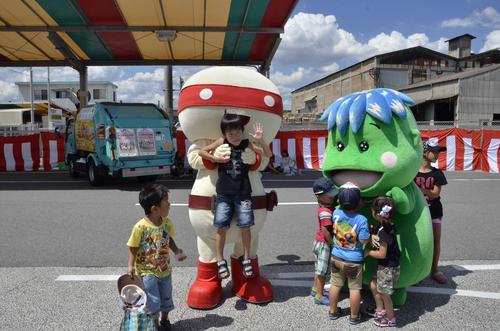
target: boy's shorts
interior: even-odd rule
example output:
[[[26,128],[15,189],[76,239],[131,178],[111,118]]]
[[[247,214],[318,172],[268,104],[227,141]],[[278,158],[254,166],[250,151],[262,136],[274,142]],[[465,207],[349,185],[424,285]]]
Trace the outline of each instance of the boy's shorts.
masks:
[[[332,271],[331,284],[337,287],[341,288],[344,284],[346,276],[348,280],[348,288],[351,290],[362,290],[362,262],[357,263],[349,261],[342,260],[337,257],[332,257]]]
[[[230,225],[233,214],[235,214],[238,227],[243,228],[254,226],[254,218],[251,195],[233,195],[217,194],[215,204],[214,227],[220,228],[229,227]]]
[[[147,275],[142,277],[142,280],[147,297],[146,306],[153,318],[159,318],[159,311],[165,312],[169,312],[173,310],[174,306],[172,298],[172,285],[171,276],[160,278],[153,275]]]
[[[328,243],[317,240],[313,242],[313,252],[316,256],[315,267],[315,274],[325,277],[330,274],[331,268],[330,260],[331,258],[331,247]]]
[[[394,294],[394,289],[399,278],[400,272],[400,266],[394,267],[378,266],[377,270],[376,275],[374,273],[374,280],[376,283],[377,288],[377,292],[390,295]]]

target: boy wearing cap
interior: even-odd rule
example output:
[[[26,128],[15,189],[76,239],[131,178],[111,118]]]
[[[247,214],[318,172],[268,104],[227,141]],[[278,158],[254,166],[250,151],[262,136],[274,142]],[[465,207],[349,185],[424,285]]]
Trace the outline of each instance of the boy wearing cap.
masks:
[[[370,238],[370,234],[368,226],[367,218],[358,212],[362,206],[360,189],[352,183],[348,182],[340,187],[338,201],[341,209],[334,210],[333,219],[333,233],[334,235],[332,255],[332,272],[331,285],[329,295],[330,307],[329,316],[331,320],[338,319],[341,315],[341,310],[337,306],[340,291],[344,284],[345,279],[347,276],[350,300],[350,307],[351,313],[347,323],[354,325],[361,322],[360,308],[362,281],[363,251],[362,244],[367,243]]]
[[[174,309],[172,298],[172,282],[171,277],[172,267],[170,262],[169,249],[173,251],[177,259],[182,262],[186,257],[182,250],[178,248],[173,238],[175,231],[172,222],[168,217],[170,206],[167,188],[163,185],[154,183],[144,187],[139,194],[139,202],[146,215],[134,225],[127,244],[129,248],[128,261],[128,274],[132,275],[136,273],[141,277],[147,297],[146,307],[153,317],[156,328],[161,331],[172,329],[167,314]],[[158,320],[161,312],[161,321]]]
[[[318,203],[317,215],[318,223],[318,227],[315,240],[313,244],[313,252],[316,256],[315,269],[315,274],[313,286],[310,294],[314,297],[314,304],[329,305],[328,298],[324,296],[323,291],[325,283],[326,277],[330,272],[330,263],[332,244],[333,246],[332,229],[333,225],[332,218],[333,212],[335,208],[338,191],[330,180],[324,177],[320,177],[313,183],[313,191],[316,196]]]
[[[440,198],[441,186],[448,184],[444,173],[440,170],[435,168],[430,164],[437,161],[441,151],[446,151],[446,147],[441,146],[433,139],[423,143],[423,159],[419,171],[414,180],[417,185],[423,193],[427,201],[431,216],[433,229],[434,243],[433,259],[431,271],[431,277],[439,283],[444,284],[447,282],[447,278],[442,272],[438,271],[438,265],[440,254],[441,227],[443,214],[443,207]]]

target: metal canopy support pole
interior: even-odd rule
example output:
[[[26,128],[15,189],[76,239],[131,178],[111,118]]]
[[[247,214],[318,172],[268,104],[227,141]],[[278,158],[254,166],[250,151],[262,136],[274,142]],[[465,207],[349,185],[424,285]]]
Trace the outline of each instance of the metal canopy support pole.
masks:
[[[169,117],[169,119],[172,126],[173,124],[173,116],[174,118],[173,109],[173,82],[172,65],[167,65],[165,68],[165,85],[166,83],[165,90],[165,110]]]
[[[81,66],[79,70],[78,69],[79,75],[80,90],[81,95],[79,96],[80,104],[80,108],[82,108],[87,105],[87,98],[88,78],[88,74],[87,67],[85,66]]]
[[[51,110],[51,94],[50,75],[50,67],[47,67],[47,89],[48,91],[47,96],[48,106],[47,110],[48,118],[48,125],[49,129],[53,129],[52,117]]]
[[[32,126],[34,123],[34,111],[33,96],[34,98],[33,92],[34,94],[33,87],[33,71],[31,66],[30,69],[30,99],[31,107],[30,116]]]

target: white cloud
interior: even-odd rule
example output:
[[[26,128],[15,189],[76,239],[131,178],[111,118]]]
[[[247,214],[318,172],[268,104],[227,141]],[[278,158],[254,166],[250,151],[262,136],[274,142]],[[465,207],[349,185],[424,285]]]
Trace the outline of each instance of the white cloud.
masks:
[[[483,52],[488,50],[500,48],[500,30],[496,30],[491,32],[486,36],[485,44],[479,52]]]
[[[393,31],[389,34],[381,33],[370,39],[365,43],[358,41],[353,34],[340,28],[334,15],[298,13],[287,22],[283,39],[277,52],[271,69],[271,79],[278,87],[284,98],[285,109],[290,101],[290,91],[339,70],[340,64],[347,66],[375,55],[416,46],[423,46],[446,54],[448,48],[444,37],[432,42],[425,33],[416,33],[406,37],[398,31]]]
[[[472,14],[467,17],[461,18],[454,18],[446,20],[441,23],[441,27],[469,27],[478,26],[500,28],[500,14],[495,8],[491,7],[487,7],[482,10],[475,10]]]

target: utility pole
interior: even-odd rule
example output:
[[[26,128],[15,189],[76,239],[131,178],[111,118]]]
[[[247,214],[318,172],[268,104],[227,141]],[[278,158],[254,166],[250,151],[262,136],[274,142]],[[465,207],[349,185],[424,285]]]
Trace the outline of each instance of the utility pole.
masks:
[[[165,82],[166,86],[165,91],[165,110],[169,117],[169,119],[172,126],[173,124],[173,116],[174,118],[173,110],[173,88],[172,65],[167,65],[165,68]]]

